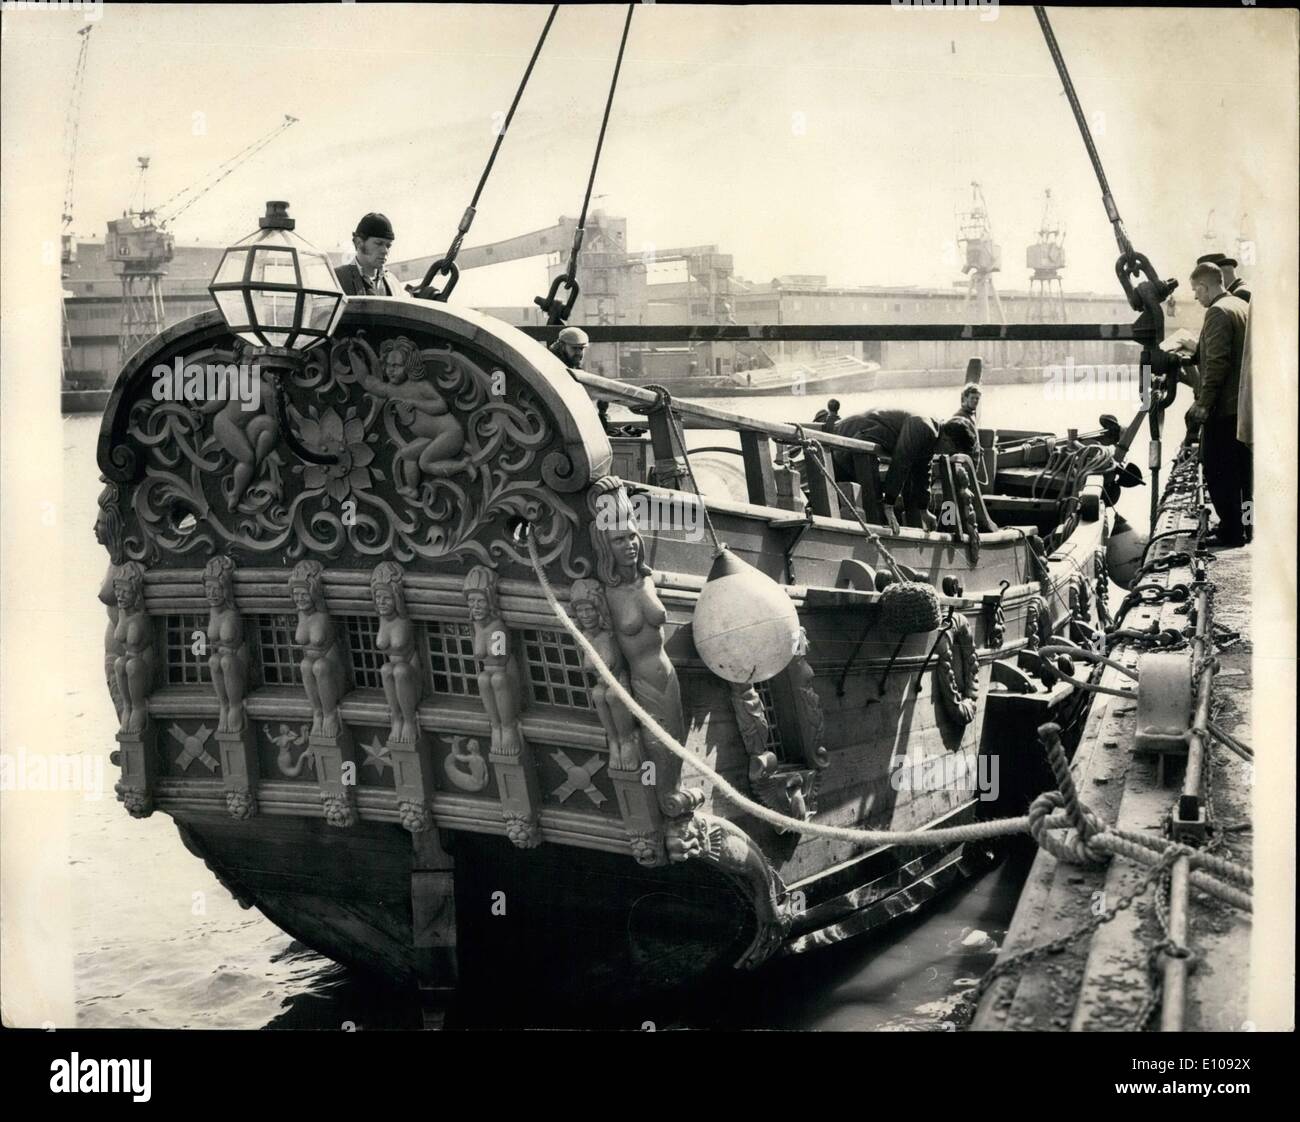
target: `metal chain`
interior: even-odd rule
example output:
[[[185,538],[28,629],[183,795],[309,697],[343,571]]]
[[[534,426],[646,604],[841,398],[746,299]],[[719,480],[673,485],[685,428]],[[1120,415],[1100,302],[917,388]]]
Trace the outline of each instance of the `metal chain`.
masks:
[[[1091,918],[1075,930],[1048,942],[1018,953],[996,964],[985,974],[976,987],[974,995],[978,998],[999,978],[1047,955],[1057,953],[1116,918],[1119,913],[1129,908],[1145,893],[1160,874],[1171,865],[1178,854],[1171,850],[1163,855],[1159,862],[1151,866],[1136,889],[1120,899],[1110,911]]]

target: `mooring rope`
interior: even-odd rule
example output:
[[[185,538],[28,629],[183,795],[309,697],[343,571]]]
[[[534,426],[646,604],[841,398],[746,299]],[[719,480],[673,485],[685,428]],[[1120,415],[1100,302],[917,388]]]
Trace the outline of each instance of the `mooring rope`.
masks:
[[[1117,854],[1146,865],[1167,860],[1172,849],[1182,856],[1185,849],[1193,864],[1217,871],[1245,886],[1251,883],[1249,870],[1220,858],[1187,847],[1104,827],[1091,810],[1081,803],[1071,777],[1064,785],[1069,795],[1053,790],[1038,796],[1027,815],[951,827],[906,831],[874,830],[826,825],[790,817],[751,800],[708,764],[667,732],[610,670],[592,644],[565,611],[545,573],[529,528],[526,524],[516,531],[516,540],[522,538],[540,586],[550,608],[609,689],[652,736],[670,752],[702,773],[729,802],[756,818],[782,830],[862,844],[935,847],[1026,833],[1059,859],[1079,863],[1099,860],[1103,853]],[[1246,911],[1252,910],[1249,895],[1204,873],[1193,872],[1189,881],[1201,890]],[[1070,775],[1057,725],[1043,725],[1038,732],[1057,775]],[[1062,842],[1049,831],[1074,826],[1074,837]]]

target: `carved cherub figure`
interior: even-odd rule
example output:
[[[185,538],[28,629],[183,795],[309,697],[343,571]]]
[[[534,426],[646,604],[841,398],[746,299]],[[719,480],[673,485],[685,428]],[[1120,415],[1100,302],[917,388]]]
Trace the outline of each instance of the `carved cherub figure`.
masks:
[[[592,701],[604,729],[609,749],[609,768],[629,771],[638,768],[641,762],[641,737],[639,724],[623,702],[597,673],[587,654],[582,652],[582,666],[589,679]],[[613,632],[609,609],[602,586],[597,580],[581,579],[571,584],[570,607],[579,628],[617,679],[630,693],[631,685],[626,662]]]
[[[204,589],[210,608],[207,636],[211,676],[219,704],[217,732],[235,732],[243,729],[245,721],[244,702],[248,673],[248,652],[245,640],[243,619],[235,605],[233,583],[235,564],[228,556],[214,556],[208,562],[203,572]]]
[[[144,605],[144,569],[137,561],[126,561],[118,570],[113,583],[119,614],[114,630],[114,641],[121,653],[115,656],[114,672],[122,702],[120,731],[124,733],[139,733],[144,730],[147,719],[147,699],[153,683],[155,661],[152,623]]]
[[[220,396],[195,407],[192,412],[198,416],[214,414],[213,434],[219,446],[233,458],[234,467],[227,495],[227,510],[234,511],[278,440],[279,424],[273,406],[275,391],[271,378],[258,367],[260,396],[258,409],[247,409],[238,395]]]
[[[400,565],[389,560],[379,564],[373,571],[370,583],[372,599],[380,619],[375,646],[387,656],[380,672],[390,713],[390,741],[401,743],[414,743],[418,735],[417,707],[421,696],[422,679],[414,626],[408,615],[403,585],[404,574]]]
[[[339,735],[340,725],[338,706],[345,688],[346,670],[333,621],[325,601],[321,563],[306,559],[295,566],[288,583],[298,614],[295,642],[303,648],[302,672],[305,689],[313,711],[311,733],[331,737]]]
[[[474,631],[474,654],[479,666],[477,678],[482,702],[491,726],[491,753],[517,757],[526,745],[518,718],[525,700],[511,648],[511,635],[501,615],[496,587],[496,573],[482,565],[473,567],[465,578],[463,589]]]
[[[426,378],[423,358],[415,344],[404,336],[387,340],[380,347],[379,356],[383,377],[368,372],[365,362],[352,361],[360,382],[368,392],[392,403],[398,421],[412,433],[412,439],[395,452],[393,461],[396,486],[399,494],[414,498],[423,476],[442,477],[464,474],[472,481],[477,475],[477,468],[463,452],[466,440],[463,425],[450,411],[445,399]]]

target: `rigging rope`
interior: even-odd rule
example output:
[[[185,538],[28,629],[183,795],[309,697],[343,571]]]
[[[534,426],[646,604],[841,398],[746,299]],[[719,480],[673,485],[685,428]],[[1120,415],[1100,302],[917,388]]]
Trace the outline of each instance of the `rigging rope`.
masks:
[[[447,300],[458,279],[458,271],[455,267],[455,259],[474,220],[479,200],[488,180],[513,118],[560,6],[556,3],[551,9],[501,127],[469,204],[463,214],[455,234],[446,253],[430,267],[419,286],[408,285],[406,291],[442,302]],[[448,282],[442,290],[429,293],[434,276],[448,276]]]
[[[1073,113],[1102,192],[1102,198],[1108,219],[1113,227],[1118,246],[1125,258],[1134,257],[1134,251],[1117,208],[1098,152],[1045,8],[1036,4],[1034,10]]]
[[[580,291],[576,274],[578,260],[584,236],[589,205],[623,59],[636,4],[629,4],[609,89],[579,220],[575,231],[567,270],[555,278],[546,297],[537,297],[534,302],[548,314],[548,324],[555,325],[564,323],[571,311]],[[562,303],[557,295],[562,286],[567,287],[568,294]]]
[[[585,195],[572,249],[568,270],[571,277],[576,275],[576,268],[591,196],[612,106],[633,15],[636,5],[629,4],[602,120]]]

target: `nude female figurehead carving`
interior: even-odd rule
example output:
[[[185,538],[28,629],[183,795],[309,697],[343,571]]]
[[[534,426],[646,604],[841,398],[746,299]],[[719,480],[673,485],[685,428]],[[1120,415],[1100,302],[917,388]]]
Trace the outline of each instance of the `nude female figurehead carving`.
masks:
[[[498,599],[496,573],[484,566],[474,566],[465,577],[463,590],[474,631],[474,654],[479,666],[478,681],[481,699],[491,727],[491,753],[518,757],[526,743],[517,719],[525,701],[512,655],[510,634],[502,617]]]
[[[401,566],[395,562],[385,561],[376,566],[372,573],[370,584],[372,600],[379,618],[376,646],[386,657],[381,669],[382,683],[390,713],[390,740],[399,743],[414,743],[419,735],[417,709],[421,693],[420,665],[416,647],[415,628],[408,614],[403,584],[404,574]]]
[[[641,760],[641,739],[639,724],[622,701],[597,674],[588,656],[583,651],[581,664],[589,679],[592,701],[604,729],[610,754],[609,768],[630,771],[639,767]],[[574,582],[570,590],[570,609],[578,626],[596,650],[602,660],[625,688],[630,690],[630,677],[626,663],[613,631],[612,622],[603,587],[597,580],[583,578]]]
[[[235,603],[233,583],[235,564],[229,557],[217,555],[210,558],[203,572],[204,591],[210,608],[207,637],[209,653],[209,666],[219,705],[217,732],[239,732],[244,726],[244,700],[247,683],[248,656],[242,617]]]
[[[322,565],[317,561],[305,560],[294,566],[288,584],[299,617],[294,641],[304,649],[301,667],[306,692],[313,711],[311,734],[336,737],[340,730],[338,705],[345,687],[346,671],[324,595]]]

